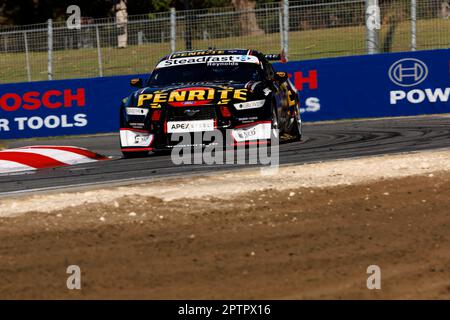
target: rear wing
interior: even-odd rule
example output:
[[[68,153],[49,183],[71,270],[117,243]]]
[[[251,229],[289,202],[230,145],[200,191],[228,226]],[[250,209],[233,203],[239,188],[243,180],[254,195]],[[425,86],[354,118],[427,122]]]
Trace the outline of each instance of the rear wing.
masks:
[[[266,54],[265,57],[268,61],[280,61],[281,59],[281,54]]]
[[[287,62],[286,56],[285,55],[283,51],[281,54],[266,54],[265,57],[268,61],[279,61],[283,63]]]

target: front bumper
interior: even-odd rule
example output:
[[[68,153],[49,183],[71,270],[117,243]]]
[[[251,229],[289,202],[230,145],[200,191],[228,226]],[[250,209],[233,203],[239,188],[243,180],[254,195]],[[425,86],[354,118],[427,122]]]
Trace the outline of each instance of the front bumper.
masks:
[[[147,115],[127,115],[124,111],[122,114],[120,135],[122,151],[131,152],[165,150],[188,145],[196,146],[200,143],[205,146],[212,144],[206,139],[198,138],[199,134],[219,132],[223,135],[218,143],[229,145],[238,145],[243,143],[256,142],[264,140],[270,140],[271,122],[267,113],[264,108],[236,112],[231,106],[205,105],[200,107],[169,107],[158,109],[150,109]],[[191,135],[191,140],[185,139],[188,143],[180,143],[179,135]],[[157,118],[153,117],[155,113],[159,113]]]
[[[214,128],[213,130],[203,131],[199,130],[174,133],[167,133],[159,135],[153,134],[148,131],[124,128],[120,130],[121,145],[123,153],[124,152],[157,151],[178,148],[205,146],[213,144],[220,144],[228,146],[233,146],[245,144],[266,144],[271,138],[272,129],[270,121],[259,121],[242,125],[232,128]]]
[[[148,130],[135,129],[129,128],[120,128],[120,136],[121,150],[124,152],[135,152],[148,151],[152,151],[153,149],[152,145],[155,137],[155,135],[150,133]]]

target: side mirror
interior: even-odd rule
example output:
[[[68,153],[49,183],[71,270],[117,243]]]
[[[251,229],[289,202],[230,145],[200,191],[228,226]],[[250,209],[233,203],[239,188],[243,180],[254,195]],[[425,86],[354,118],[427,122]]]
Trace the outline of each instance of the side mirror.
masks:
[[[276,72],[274,76],[275,80],[276,80],[282,83],[287,81],[288,79],[288,74],[285,72]]]
[[[141,88],[143,87],[143,82],[141,78],[134,78],[130,80],[130,85],[134,87]]]

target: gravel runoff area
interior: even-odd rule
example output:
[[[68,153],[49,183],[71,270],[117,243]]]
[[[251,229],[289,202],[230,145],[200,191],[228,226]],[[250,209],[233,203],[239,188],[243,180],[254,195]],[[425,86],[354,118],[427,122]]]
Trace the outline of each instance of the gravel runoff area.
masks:
[[[250,170],[195,177],[176,178],[134,185],[79,191],[0,198],[0,298],[145,298],[160,299],[183,298],[293,299],[350,298],[364,299],[377,298],[450,298],[450,151],[442,150],[281,167],[275,172],[268,170]],[[82,290],[68,290],[66,268],[70,265],[78,265],[82,272]],[[381,269],[381,290],[368,290],[366,285],[368,265],[378,265]]]

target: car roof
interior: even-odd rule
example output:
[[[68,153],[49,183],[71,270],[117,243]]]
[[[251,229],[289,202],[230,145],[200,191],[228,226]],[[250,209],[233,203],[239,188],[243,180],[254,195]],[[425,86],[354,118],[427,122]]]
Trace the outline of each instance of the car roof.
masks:
[[[174,52],[162,58],[160,61],[177,58],[188,57],[202,56],[209,55],[231,55],[229,54],[236,55],[258,55],[257,51],[249,49],[241,49],[214,49],[200,50],[196,50],[180,51]]]

